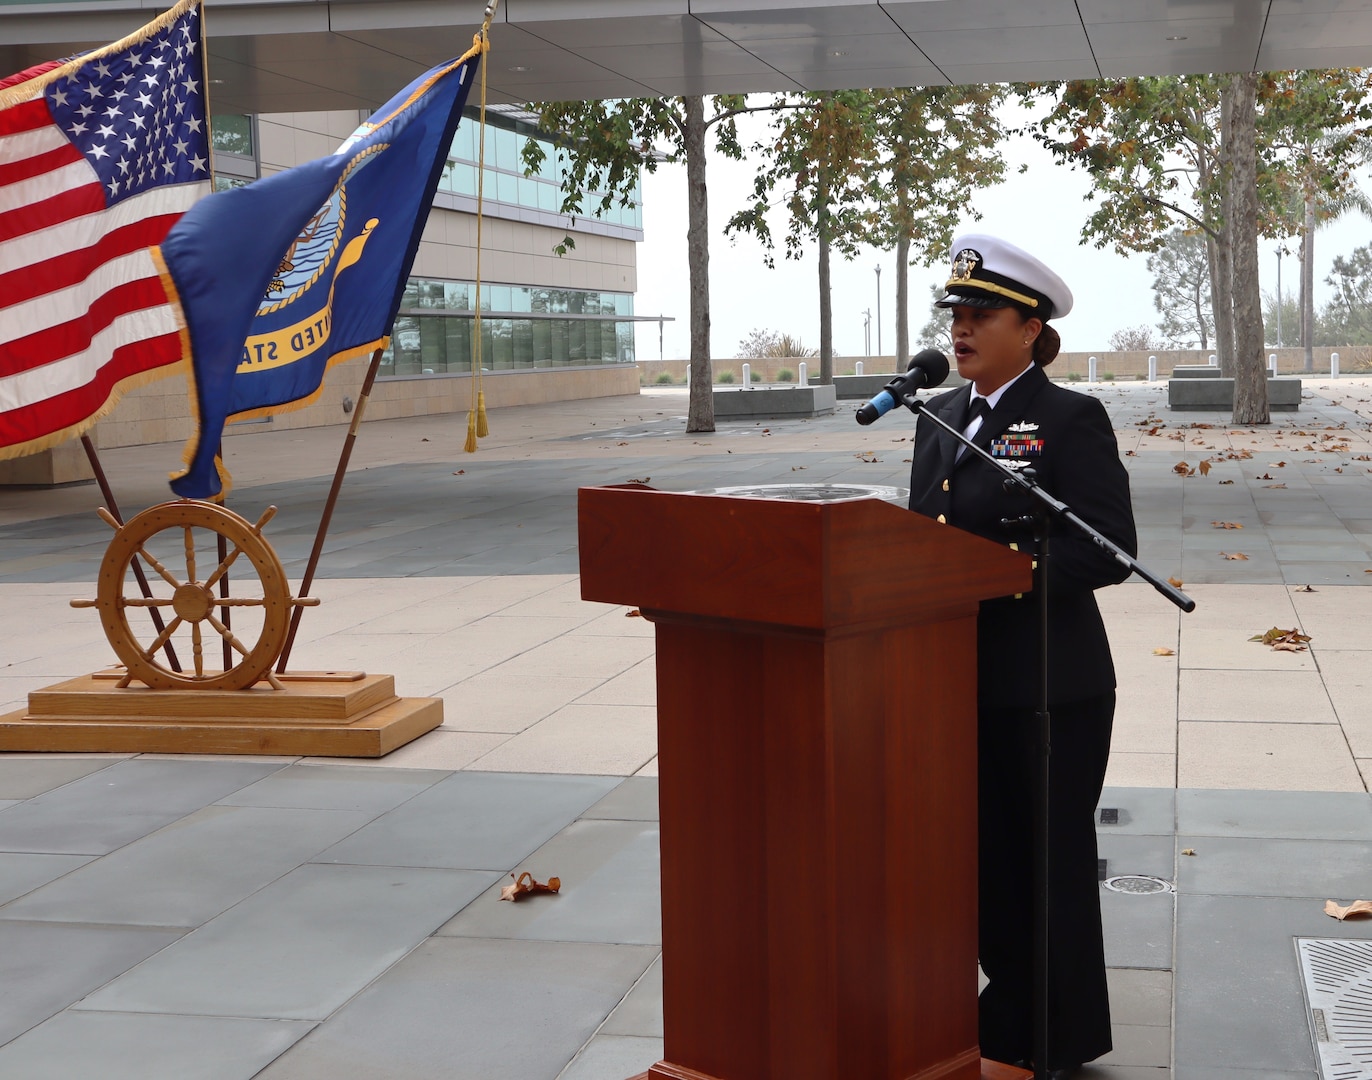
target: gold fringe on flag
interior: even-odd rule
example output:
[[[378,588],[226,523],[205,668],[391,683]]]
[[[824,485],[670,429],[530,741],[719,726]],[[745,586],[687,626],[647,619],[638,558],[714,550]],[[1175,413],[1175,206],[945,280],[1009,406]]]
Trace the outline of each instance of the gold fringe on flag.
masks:
[[[489,433],[484,395],[484,390],[478,390],[478,405],[477,410],[476,433],[479,439],[486,437]]]
[[[477,419],[475,411],[469,411],[467,438],[464,445],[464,451],[468,453],[474,453],[477,448]]]

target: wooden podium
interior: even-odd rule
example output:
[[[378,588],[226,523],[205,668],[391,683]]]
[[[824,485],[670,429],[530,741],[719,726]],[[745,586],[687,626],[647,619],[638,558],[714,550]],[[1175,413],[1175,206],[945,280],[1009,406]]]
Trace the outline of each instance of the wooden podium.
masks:
[[[673,493],[633,485],[580,489],[578,521],[583,598],[636,606],[656,624],[665,1039],[664,1059],[643,1075],[654,1080],[974,1080],[984,1075],[977,1035],[976,615],[979,600],[1031,588],[1029,557],[875,499],[816,502]],[[1029,1076],[988,1062],[985,1076]]]

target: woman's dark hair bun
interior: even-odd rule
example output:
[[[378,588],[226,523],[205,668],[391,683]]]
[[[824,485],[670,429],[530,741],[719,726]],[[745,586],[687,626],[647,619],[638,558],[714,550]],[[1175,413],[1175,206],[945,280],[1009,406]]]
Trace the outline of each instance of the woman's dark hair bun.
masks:
[[[1044,323],[1040,332],[1034,343],[1033,350],[1033,362],[1040,367],[1046,367],[1056,358],[1060,351],[1061,345],[1060,336],[1056,330],[1048,324]]]

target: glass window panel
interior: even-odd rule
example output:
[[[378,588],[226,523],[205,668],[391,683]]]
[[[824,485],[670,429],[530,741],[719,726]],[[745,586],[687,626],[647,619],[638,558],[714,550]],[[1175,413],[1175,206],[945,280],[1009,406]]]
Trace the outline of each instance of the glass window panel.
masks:
[[[560,192],[558,188],[550,184],[539,183],[537,187],[538,209],[556,214],[560,208]]]
[[[518,206],[518,186],[521,178],[505,173],[496,173],[494,189],[488,187],[487,195],[493,194],[497,201]]]
[[[460,194],[475,197],[476,193],[476,170],[474,166],[460,164],[454,167],[452,176],[453,184],[452,190]]]
[[[569,337],[567,353],[568,364],[580,365],[585,363],[587,354],[586,331],[588,324],[587,320],[569,320]]]
[[[445,371],[447,366],[446,351],[446,337],[444,331],[444,319],[436,317],[419,318],[421,346],[420,366],[422,374],[433,374]]]
[[[548,303],[547,310],[552,313],[567,313],[569,309],[569,290],[553,289],[548,292]]]
[[[585,331],[586,342],[583,363],[590,364],[600,362],[602,350],[600,337],[601,323],[589,320],[582,323]]]
[[[223,175],[224,174],[216,174],[214,178],[213,190],[217,192],[231,189],[237,187],[245,186],[251,182],[250,179]]]
[[[540,319],[531,321],[532,341],[532,362],[537,365],[548,365],[552,360],[552,320]]]
[[[520,206],[534,208],[538,207],[538,188],[545,186],[534,180],[521,177],[517,179],[518,200]]]
[[[475,133],[479,125],[478,121],[471,117],[464,116],[455,133],[452,145],[451,156],[469,162],[475,160]]]
[[[532,288],[514,285],[511,289],[511,303],[509,311],[528,312],[532,310]]]
[[[616,324],[607,321],[600,324],[601,332],[601,358],[603,363],[616,363],[618,358],[618,341],[616,331]]]
[[[470,311],[470,286],[465,283],[444,282],[445,306],[448,310],[459,311]]]
[[[485,138],[484,163],[489,168],[495,165],[496,161],[496,151],[497,129],[487,126],[485,133]]]
[[[407,281],[402,293],[401,308],[413,308],[418,306],[418,300],[419,288],[417,279],[412,278]]]
[[[585,312],[585,302],[586,294],[578,290],[566,290],[564,293],[566,306],[561,309],[566,311],[570,314],[581,314]]]
[[[614,304],[613,307],[613,314],[620,315],[632,315],[632,294],[617,293],[613,295]]]
[[[392,339],[395,356],[394,374],[401,375],[418,374],[421,367],[421,335],[416,316],[398,316],[395,321]]]
[[[512,319],[491,319],[490,322],[492,335],[492,361],[488,366],[493,370],[508,370],[514,366],[513,361]],[[483,319],[483,328],[487,323]]]
[[[474,320],[466,317],[451,317],[443,319],[446,341],[447,372],[469,372],[472,366],[471,347],[471,328]]]
[[[523,368],[533,367],[534,361],[534,343],[532,321],[527,319],[513,320],[513,362],[515,366]]]
[[[495,163],[498,168],[517,173],[522,172],[522,164],[520,160],[519,148],[520,138],[515,132],[503,129],[496,129],[496,136],[497,155]]]
[[[247,115],[214,115],[211,122],[213,150],[251,157],[255,156],[252,135],[252,119]]]
[[[437,281],[425,279],[416,279],[418,284],[418,306],[424,308],[441,308],[445,306],[444,283]]]
[[[489,301],[489,309],[498,312],[507,312],[512,310],[512,287],[507,285],[494,285],[488,287],[487,294]]]
[[[620,362],[631,363],[635,362],[634,323],[621,322],[616,324],[619,354],[618,358]]]
[[[550,363],[555,364],[564,364],[568,361],[570,320],[562,319],[549,320],[552,347],[550,353]]]

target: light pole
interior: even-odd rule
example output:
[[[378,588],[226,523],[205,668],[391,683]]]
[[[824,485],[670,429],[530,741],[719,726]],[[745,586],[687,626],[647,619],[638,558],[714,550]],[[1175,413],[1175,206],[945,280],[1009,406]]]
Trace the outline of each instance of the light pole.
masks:
[[[871,309],[865,309],[862,313],[864,317],[864,356],[871,357]]]
[[[876,296],[877,302],[876,306],[877,310],[876,318],[877,326],[877,355],[882,356],[881,337],[881,293],[880,289],[881,269],[879,262],[875,267],[876,279]]]
[[[1284,249],[1279,245],[1276,251],[1277,265],[1277,296],[1276,329],[1277,340],[1276,344],[1278,348],[1282,348],[1282,295],[1281,272],[1281,261]]]

